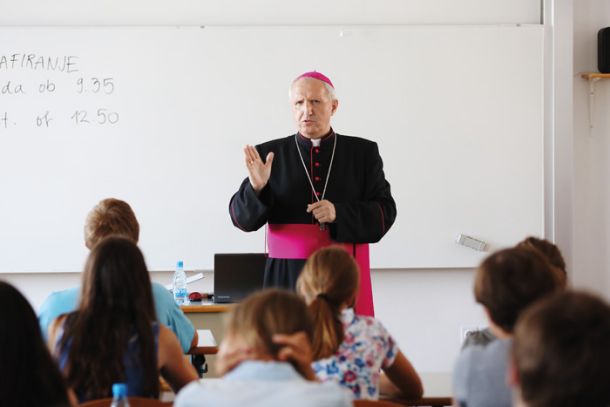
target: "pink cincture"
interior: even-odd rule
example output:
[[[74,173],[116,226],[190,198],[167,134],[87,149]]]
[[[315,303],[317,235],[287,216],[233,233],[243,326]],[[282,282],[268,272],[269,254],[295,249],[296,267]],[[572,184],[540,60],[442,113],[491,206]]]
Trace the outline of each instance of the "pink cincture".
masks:
[[[374,310],[370,272],[369,251],[369,244],[339,243],[332,240],[328,229],[323,230],[316,224],[268,224],[268,234],[267,238],[269,257],[283,259],[306,259],[317,249],[331,245],[338,245],[354,255],[360,269],[360,291],[356,303],[355,312],[360,315],[374,316]]]

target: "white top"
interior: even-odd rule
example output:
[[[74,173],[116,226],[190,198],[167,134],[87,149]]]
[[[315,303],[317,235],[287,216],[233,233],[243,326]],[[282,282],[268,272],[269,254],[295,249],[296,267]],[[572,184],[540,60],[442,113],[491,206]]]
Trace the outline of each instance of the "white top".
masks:
[[[211,330],[207,329],[199,329],[197,330],[198,336],[198,341],[197,346],[200,347],[212,347],[217,346],[217,343],[213,334]]]
[[[325,383],[306,381],[289,363],[279,362],[245,361],[226,375],[221,380],[194,382],[185,387],[177,396],[174,403],[176,407],[214,406],[233,407],[242,407],[246,405],[250,407],[282,407],[286,406],[295,407],[352,407],[352,398],[350,393],[335,383]]]
[[[318,378],[323,381],[331,381],[336,382],[352,391],[356,399],[379,399],[379,392],[380,372],[393,364],[399,349],[393,338],[381,323],[374,318],[355,314],[353,308],[347,308],[342,311],[341,317],[344,329],[344,339],[336,353],[330,357],[316,361],[311,365]]]

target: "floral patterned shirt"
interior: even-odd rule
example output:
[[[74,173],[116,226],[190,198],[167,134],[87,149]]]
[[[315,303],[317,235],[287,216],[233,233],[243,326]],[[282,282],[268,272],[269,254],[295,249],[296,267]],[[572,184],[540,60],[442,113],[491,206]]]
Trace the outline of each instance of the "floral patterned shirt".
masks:
[[[314,371],[319,379],[323,381],[333,380],[348,388],[353,392],[356,399],[379,399],[379,391],[380,370],[392,365],[399,350],[397,345],[385,328],[380,322],[371,317],[356,315],[352,308],[342,311],[342,319],[344,326],[344,339],[336,354],[328,358],[315,361],[312,365]]]

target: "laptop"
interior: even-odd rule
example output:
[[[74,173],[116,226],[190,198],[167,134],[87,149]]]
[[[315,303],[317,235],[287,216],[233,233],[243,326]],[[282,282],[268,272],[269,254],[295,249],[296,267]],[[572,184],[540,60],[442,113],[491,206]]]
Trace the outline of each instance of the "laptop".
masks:
[[[214,254],[214,303],[231,303],[238,302],[246,297],[253,292],[262,289],[263,283],[264,273],[267,255],[263,253],[228,253],[226,254]]]

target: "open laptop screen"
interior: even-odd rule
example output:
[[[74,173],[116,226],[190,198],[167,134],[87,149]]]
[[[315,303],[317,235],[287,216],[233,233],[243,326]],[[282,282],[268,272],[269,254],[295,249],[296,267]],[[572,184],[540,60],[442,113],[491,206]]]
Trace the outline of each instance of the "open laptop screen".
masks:
[[[263,253],[229,253],[225,254],[215,254],[214,259],[214,302],[219,303],[227,303],[238,302],[253,292],[262,288],[264,272],[267,255]]]

